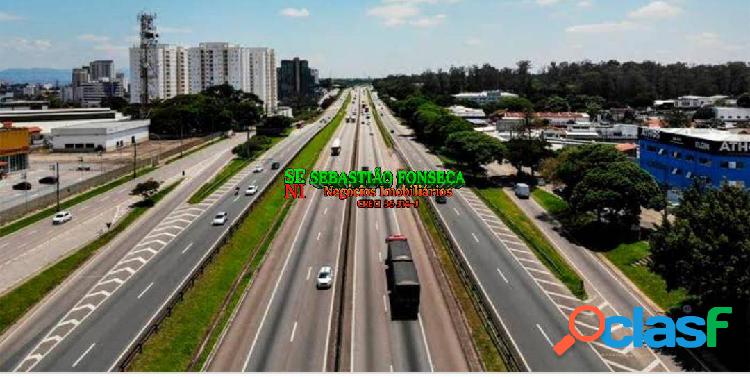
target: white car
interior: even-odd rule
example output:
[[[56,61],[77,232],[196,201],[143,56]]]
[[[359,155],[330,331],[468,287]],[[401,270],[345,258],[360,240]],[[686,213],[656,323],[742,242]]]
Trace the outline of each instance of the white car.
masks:
[[[246,197],[247,196],[250,196],[256,194],[257,192],[257,186],[253,185],[249,185],[245,192]]]
[[[218,226],[219,225],[223,225],[226,223],[227,219],[228,216],[226,212],[220,212],[215,215],[215,216],[212,222],[212,225]]]
[[[52,221],[53,225],[57,225],[62,224],[71,220],[72,220],[72,216],[70,212],[66,211],[63,211],[56,213],[53,217]]]
[[[259,164],[255,166],[253,170],[254,173],[258,173],[263,171],[263,167]]]
[[[317,278],[316,285],[317,288],[320,289],[330,288],[332,286],[333,278],[333,272],[332,267],[328,266],[323,266],[319,271]]]

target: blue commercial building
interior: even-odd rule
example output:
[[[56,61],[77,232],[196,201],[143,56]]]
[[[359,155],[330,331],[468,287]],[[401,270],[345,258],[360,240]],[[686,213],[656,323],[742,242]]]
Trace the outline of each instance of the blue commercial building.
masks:
[[[686,189],[697,179],[712,187],[718,187],[724,184],[746,188],[750,188],[750,135],[746,135],[714,129],[686,128],[671,128],[663,129],[641,128],[638,133],[640,166],[654,176],[658,183],[672,189]]]

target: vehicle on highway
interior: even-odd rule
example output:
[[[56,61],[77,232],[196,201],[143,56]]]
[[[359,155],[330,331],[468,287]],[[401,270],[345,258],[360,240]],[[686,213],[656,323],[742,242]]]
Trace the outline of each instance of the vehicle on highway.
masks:
[[[56,184],[58,180],[57,177],[53,176],[47,176],[42,178],[37,181],[41,184]]]
[[[391,309],[391,314],[393,319],[416,319],[419,311],[420,293],[420,285],[418,276],[407,238],[402,235],[392,235],[386,238],[387,250],[387,254],[385,262],[386,266],[386,277]]]
[[[218,212],[213,219],[212,224],[216,226],[220,225],[224,225],[226,223],[228,216],[229,215],[225,212]]]
[[[263,171],[263,167],[259,164],[258,164],[254,167],[253,171],[254,173],[258,173]]]
[[[363,171],[368,171],[370,170],[369,166],[362,166],[361,169]]]
[[[517,183],[514,188],[514,192],[517,197],[520,198],[524,199],[528,199],[530,194],[530,190],[528,185],[524,183]]]
[[[272,170],[276,170],[280,168],[280,163],[276,161],[272,162],[271,166]]]
[[[25,191],[27,190],[31,190],[32,186],[29,182],[20,182],[18,183],[13,185],[12,188],[14,190],[21,190]]]
[[[76,170],[79,171],[91,171],[91,167],[89,166],[78,166]]]
[[[447,197],[445,196],[436,196],[435,199],[436,203],[443,204],[447,203]]]
[[[52,220],[52,224],[55,225],[59,225],[69,221],[72,220],[72,214],[68,211],[60,211],[53,216]]]
[[[341,142],[340,138],[336,138],[333,142],[331,148],[331,156],[339,156],[341,148]]]
[[[253,195],[257,193],[257,186],[253,185],[251,185],[246,189],[245,194],[247,196]]]
[[[333,271],[331,266],[324,266],[319,270],[316,282],[316,287],[319,289],[326,289],[332,287],[333,277]]]

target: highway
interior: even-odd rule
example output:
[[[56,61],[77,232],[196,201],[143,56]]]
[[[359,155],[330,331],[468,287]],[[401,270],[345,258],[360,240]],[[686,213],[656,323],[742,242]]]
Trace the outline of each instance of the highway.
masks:
[[[188,180],[205,181],[224,165],[231,156],[231,148],[245,140],[246,136],[242,134],[229,139],[218,142],[190,155],[163,166],[133,181],[127,182],[113,189],[67,209],[73,216],[73,220],[61,225],[52,225],[51,218],[39,221],[16,232],[0,238],[0,294],[1,294],[35,275],[44,268],[66,256],[93,240],[107,230],[106,222],[114,223],[128,213],[129,205],[139,200],[139,197],[130,196],[130,192],[137,183],[150,179],[167,182],[179,179],[184,171]]]
[[[483,208],[476,197],[467,189],[462,189],[445,204],[437,205],[439,217],[449,230],[449,236],[459,247],[461,256],[469,265],[474,279],[478,281],[483,295],[491,302],[492,310],[510,336],[512,344],[521,354],[521,362],[528,371],[611,371],[610,365],[588,344],[578,344],[561,357],[557,357],[552,350],[552,344],[567,334],[567,318],[553,300],[552,296],[535,277],[529,267],[521,263],[516,253],[511,252],[509,245],[515,245],[518,250],[528,253],[518,239],[509,237],[505,240],[497,234],[503,231],[513,236],[492,213]],[[415,170],[442,169],[441,162],[410,136],[411,131],[399,123],[380,100],[373,96],[386,128],[393,131],[395,144],[405,156],[410,167]],[[532,268],[552,285],[560,283],[537,261]],[[563,289],[552,293],[565,296],[571,295]],[[532,254],[527,254],[525,259],[535,258]]]
[[[177,290],[208,255],[210,250],[227,231],[230,225],[258,196],[233,195],[234,185],[245,187],[255,183],[261,193],[270,182],[273,174],[278,172],[270,169],[270,159],[286,164],[321,127],[315,125],[296,130],[259,158],[266,168],[262,173],[251,173],[252,164],[200,204],[190,205],[184,203],[188,195],[177,197],[174,193],[167,196],[164,205],[156,209],[160,217],[144,219],[136,234],[128,233],[127,241],[111,248],[106,255],[100,254],[71,279],[74,283],[67,282],[7,333],[0,343],[0,367],[4,370],[29,371],[107,371],[116,369],[119,361],[143,332],[165,303],[173,297]],[[229,223],[223,226],[211,226],[211,220],[218,211],[228,211]],[[331,118],[342,104],[345,94],[325,112],[324,118]]]

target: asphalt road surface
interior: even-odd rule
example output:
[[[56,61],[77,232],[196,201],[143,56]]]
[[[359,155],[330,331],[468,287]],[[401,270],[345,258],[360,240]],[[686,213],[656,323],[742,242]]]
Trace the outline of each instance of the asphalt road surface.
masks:
[[[260,173],[250,173],[252,166],[240,173],[202,203],[188,206],[184,201],[190,193],[180,197],[172,193],[148,217],[132,227],[126,237],[105,253],[101,253],[83,268],[8,332],[0,343],[0,366],[1,370],[34,371],[106,371],[116,369],[117,363],[162,307],[175,293],[178,288],[208,255],[209,251],[227,230],[229,224],[259,196],[233,195],[233,186],[238,185],[244,188],[253,183],[263,192],[276,171],[271,170],[269,160],[279,161],[285,165],[321,127],[309,126],[296,131],[260,157],[266,169]],[[229,212],[229,223],[224,226],[211,226],[211,220],[216,212]],[[326,117],[331,117],[342,103],[341,99],[326,111]],[[202,182],[193,181],[196,189]]]
[[[457,194],[445,204],[437,205],[439,216],[449,229],[449,235],[460,247],[459,251],[471,268],[473,276],[479,283],[483,294],[491,303],[496,316],[500,318],[514,345],[523,357],[521,361],[530,371],[608,371],[612,370],[590,344],[578,344],[561,357],[557,357],[552,350],[552,344],[567,334],[567,319],[530,273],[511,252],[508,247],[470,205],[466,199],[464,190],[456,190]],[[374,98],[377,110],[381,113],[386,128],[393,130],[394,140],[406,157],[411,168],[415,170],[433,170],[442,168],[441,162],[410,137],[411,131],[398,122],[379,99]]]

